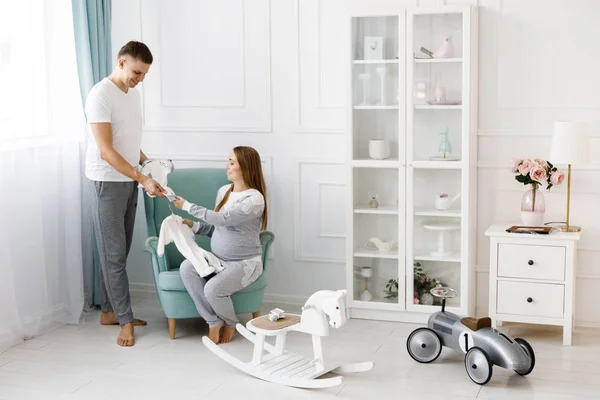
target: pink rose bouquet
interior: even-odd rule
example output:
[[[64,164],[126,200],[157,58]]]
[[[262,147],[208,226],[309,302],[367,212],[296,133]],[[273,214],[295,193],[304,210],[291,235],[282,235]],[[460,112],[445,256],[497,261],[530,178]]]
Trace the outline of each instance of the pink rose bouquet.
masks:
[[[515,179],[525,185],[532,184],[537,188],[545,183],[547,184],[546,190],[550,190],[551,187],[562,183],[565,175],[549,162],[541,159],[517,159],[512,161],[511,166],[511,172],[515,174]]]

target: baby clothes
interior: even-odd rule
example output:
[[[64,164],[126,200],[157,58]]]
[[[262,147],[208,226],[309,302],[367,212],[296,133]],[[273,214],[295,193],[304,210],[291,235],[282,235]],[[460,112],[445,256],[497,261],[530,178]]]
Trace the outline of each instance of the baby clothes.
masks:
[[[178,250],[184,257],[190,261],[200,276],[204,277],[213,273],[221,272],[223,269],[219,260],[215,255],[201,248],[194,240],[194,233],[190,227],[182,223],[182,217],[173,214],[162,221],[157,249],[158,256],[163,256],[165,245],[174,242]]]
[[[167,175],[174,171],[174,166],[171,160],[147,160],[142,167],[141,173],[147,176],[149,176],[160,184],[163,188],[167,189]],[[156,197],[153,195],[147,194],[151,197]],[[140,184],[139,187],[143,187]]]

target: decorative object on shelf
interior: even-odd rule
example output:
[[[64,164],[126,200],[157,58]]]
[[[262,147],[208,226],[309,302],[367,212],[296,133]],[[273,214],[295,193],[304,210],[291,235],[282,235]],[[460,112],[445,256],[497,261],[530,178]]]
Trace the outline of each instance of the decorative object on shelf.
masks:
[[[428,58],[433,58],[433,52],[432,52],[426,48],[425,47],[421,47],[420,50],[422,52],[428,56]]]
[[[577,232],[581,230],[580,227],[570,225],[570,198],[571,176],[571,167],[573,164],[584,165],[589,162],[589,140],[585,124],[580,122],[562,121],[557,121],[555,125],[550,154],[550,158],[557,164],[568,164],[566,224],[558,227],[561,231],[568,232]]]
[[[371,195],[371,199],[369,202],[369,207],[372,208],[378,208],[379,203],[378,203],[377,199],[379,195],[380,194],[374,194],[376,195]]]
[[[460,230],[460,224],[453,222],[438,222],[432,221],[430,222],[424,222],[422,226],[428,230],[434,231],[438,233],[438,237],[437,250],[432,251],[430,254],[434,257],[446,257],[451,255],[455,252],[447,248],[448,236],[450,232]]]
[[[364,60],[383,60],[384,41],[384,37],[370,36],[365,36],[364,41]]]
[[[376,104],[379,105],[385,105],[386,103],[385,98],[386,100],[386,77],[387,69],[385,66],[381,66],[376,68],[376,71],[380,78],[380,101]]]
[[[446,90],[445,86],[437,85],[434,87],[433,94],[433,100],[428,103],[435,105],[441,104],[445,104],[447,100],[446,97]]]
[[[370,74],[366,73],[362,73],[360,74],[359,75],[359,80],[361,80],[362,84],[362,94],[363,98],[361,103],[359,104],[362,105],[368,105],[368,82],[370,79]]]
[[[539,159],[518,159],[512,161],[511,172],[515,174],[515,179],[519,182],[525,185],[532,185],[525,192],[522,197],[521,208],[521,218],[524,225],[533,226],[538,226],[543,225],[545,210],[545,202],[544,197],[539,189],[542,184],[546,183],[547,187],[546,190],[550,190],[552,186],[561,184],[564,179],[564,174],[560,171],[551,163],[545,160]]]
[[[384,298],[387,299],[391,299],[398,298],[398,280],[396,279],[389,279],[386,285],[384,292]]]
[[[371,301],[372,299],[372,294],[369,292],[368,287],[368,282],[369,278],[371,278],[373,274],[372,268],[368,266],[363,266],[360,271],[360,275],[364,278],[364,290],[360,295],[360,300],[363,301]]]
[[[388,141],[384,139],[373,139],[369,141],[369,146],[368,144],[369,152],[369,157],[372,159],[387,159],[390,155],[390,146]]]
[[[434,100],[429,100],[426,102],[430,105],[461,105],[463,101],[459,100],[442,100],[438,101]]]
[[[443,103],[447,101],[446,94],[446,87],[443,82],[441,75],[441,72],[436,72],[435,76],[433,88],[432,99],[434,103]]]
[[[424,103],[427,97],[427,90],[428,84],[427,82],[422,80],[417,80],[419,81],[415,81],[414,88],[413,97],[414,95],[415,102],[422,103]]]
[[[451,36],[448,36],[444,37],[442,45],[434,52],[433,57],[434,58],[452,58],[454,54],[454,50],[452,42],[452,38]]]
[[[435,161],[456,161],[460,158],[449,156],[452,151],[452,146],[449,140],[448,135],[448,127],[446,127],[444,131],[439,133],[441,137],[440,142],[438,147],[438,151],[442,156],[433,156],[428,159]]]
[[[433,278],[426,274],[420,262],[415,262],[413,265],[414,269],[413,280],[413,304],[434,305],[434,298],[429,294],[429,290],[438,286],[442,286],[441,282],[437,279]]]
[[[449,209],[456,200],[460,197],[460,193],[455,196],[451,198],[447,193],[438,193],[435,197],[435,207],[437,210],[444,211]]]
[[[397,249],[398,245],[397,241],[393,240],[389,241],[384,241],[378,238],[374,237],[367,242],[366,247],[373,250],[375,249],[381,252],[390,252]]]

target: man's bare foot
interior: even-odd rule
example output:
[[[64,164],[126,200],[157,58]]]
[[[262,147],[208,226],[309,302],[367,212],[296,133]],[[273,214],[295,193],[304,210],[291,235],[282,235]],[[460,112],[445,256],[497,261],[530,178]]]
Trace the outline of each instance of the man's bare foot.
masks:
[[[222,330],[221,337],[221,343],[227,343],[231,341],[235,331],[235,327],[229,326],[224,326]]]
[[[119,325],[119,321],[114,312],[103,312],[100,321],[101,325]],[[143,326],[147,325],[147,322],[143,320],[138,319],[134,319],[133,324],[135,326]]]
[[[124,347],[129,347],[135,345],[134,331],[134,327],[133,323],[128,323],[121,326],[121,330],[119,335],[117,339],[117,344]]]
[[[213,328],[209,327],[209,331],[208,336],[210,340],[217,344],[220,342],[220,331],[223,326],[224,323],[221,323],[221,324]]]

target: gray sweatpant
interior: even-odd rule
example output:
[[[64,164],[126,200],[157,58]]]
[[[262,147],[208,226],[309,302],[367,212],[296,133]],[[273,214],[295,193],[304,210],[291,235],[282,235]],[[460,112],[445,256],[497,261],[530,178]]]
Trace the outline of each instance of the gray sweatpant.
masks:
[[[200,315],[208,324],[211,328],[219,326],[223,322],[228,326],[235,326],[238,321],[231,298],[232,294],[243,289],[255,281],[262,272],[262,263],[259,256],[257,260],[231,261],[226,262],[220,261],[225,269],[207,281],[199,275],[190,261],[184,260],[180,267],[180,274],[185,287],[192,298]]]
[[[119,182],[91,181],[92,188],[92,197],[91,202],[92,216],[100,260],[99,282],[100,290],[101,308],[103,312],[115,312],[121,326],[134,321],[130,298],[128,277],[126,271],[126,262],[132,241],[138,196],[138,182]]]

